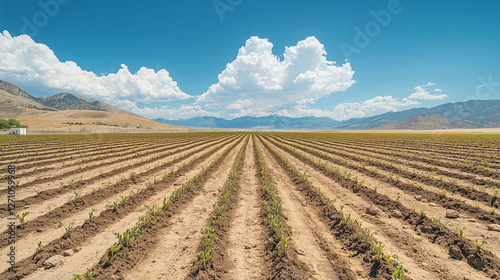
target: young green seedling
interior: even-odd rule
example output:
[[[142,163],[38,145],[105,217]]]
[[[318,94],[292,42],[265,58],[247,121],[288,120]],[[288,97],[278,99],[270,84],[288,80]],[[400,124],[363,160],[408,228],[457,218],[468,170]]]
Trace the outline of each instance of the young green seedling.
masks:
[[[33,256],[33,258],[39,254],[43,246],[43,245],[42,241],[39,241],[37,247]]]
[[[377,257],[377,258],[382,259],[383,257],[383,251],[384,245],[382,243],[378,242],[379,243],[374,244],[373,250],[375,253]]]
[[[76,201],[80,201],[82,198],[82,191],[80,188],[79,190],[75,190],[73,191],[74,197],[71,199],[76,202]]]
[[[89,217],[88,216],[88,221],[91,221],[95,218],[94,213],[97,209],[96,208],[92,208],[88,215]]]
[[[485,240],[482,240],[480,243],[478,239],[475,239],[473,240],[477,247],[480,251],[485,249],[487,243],[489,243]]]
[[[404,267],[401,265],[397,265],[395,268],[395,270],[392,275],[392,280],[404,280],[404,276],[405,272],[404,271]]]
[[[115,213],[117,210],[119,205],[117,201],[115,201],[111,204],[105,206],[107,207],[105,208],[113,210]]]
[[[20,224],[19,226],[22,227],[25,225],[26,221],[25,222],[25,217],[30,213],[28,212],[24,212],[21,214],[16,214],[15,217],[19,220]]]
[[[117,253],[121,248],[121,247],[115,244],[110,247],[111,248],[107,251],[106,255],[107,263],[110,264],[112,263],[115,258]]]
[[[70,223],[66,226],[64,226],[65,232],[63,235],[63,238],[66,239],[70,237],[70,234],[73,229],[74,223],[76,222],[72,222]]]
[[[442,196],[443,198],[447,196],[448,192],[444,187],[439,194],[441,198]]]

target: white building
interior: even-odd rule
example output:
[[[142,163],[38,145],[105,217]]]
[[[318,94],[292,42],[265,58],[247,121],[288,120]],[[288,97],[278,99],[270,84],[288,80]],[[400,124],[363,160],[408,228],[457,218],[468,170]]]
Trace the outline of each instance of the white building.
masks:
[[[26,128],[18,128],[14,126],[13,128],[11,125],[10,132],[9,134],[14,135],[26,135]]]

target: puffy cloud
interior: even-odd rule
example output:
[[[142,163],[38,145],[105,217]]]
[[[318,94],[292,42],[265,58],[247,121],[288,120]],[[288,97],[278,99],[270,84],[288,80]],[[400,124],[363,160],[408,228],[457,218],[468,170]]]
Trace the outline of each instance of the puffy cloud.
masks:
[[[135,102],[127,100],[117,100],[117,106],[134,113],[145,117],[153,119],[157,118],[174,119],[186,119],[194,117],[207,116],[222,117],[221,113],[215,112],[211,112],[204,110],[201,106],[197,105],[192,105],[184,104],[177,107],[164,106],[151,108],[149,107],[145,107],[141,108],[137,106]]]
[[[165,69],[157,71],[143,67],[135,73],[131,73],[126,65],[122,64],[120,69],[115,73],[100,75],[82,69],[73,61],[61,62],[49,47],[35,42],[27,35],[13,37],[5,30],[0,36],[0,78],[21,85],[29,85],[75,92],[97,98],[145,117],[175,119],[189,118],[197,116],[263,116],[274,114],[294,117],[315,116],[342,120],[392,111],[420,103],[414,100],[434,100],[447,98],[445,94],[431,94],[428,87],[433,87],[433,93],[442,93],[432,82],[414,87],[415,92],[406,98],[399,99],[391,96],[378,96],[359,103],[341,103],[331,110],[311,109],[318,99],[336,92],[346,90],[355,83],[353,79],[354,72],[348,62],[340,66],[327,60],[325,48],[315,37],[309,37],[293,46],[285,48],[282,59],[272,53],[273,44],[266,39],[251,36],[239,50],[235,60],[227,64],[225,69],[218,75],[218,83],[211,85],[208,90],[197,98],[196,103],[190,105],[146,107],[141,108],[137,106],[137,101],[164,102],[193,98],[181,90]]]
[[[414,101],[404,97],[401,101],[397,98],[390,96],[378,96],[371,99],[365,101],[361,103],[343,103],[339,104],[333,109],[332,113],[335,117],[334,118],[338,120],[345,120],[351,118],[363,117],[369,115],[391,111],[398,111],[400,107],[405,107],[421,103]]]
[[[310,100],[314,101],[331,93],[345,90],[356,82],[352,79],[354,74],[349,63],[338,66],[333,62],[327,60],[324,46],[314,36],[298,42],[296,46],[286,47],[282,60],[272,53],[273,44],[266,39],[262,39],[254,36],[248,39],[243,47],[239,49],[236,59],[226,65],[225,69],[218,75],[218,83],[211,85],[208,90],[197,99],[197,104],[203,105],[209,108],[223,108],[241,110],[235,115],[248,114],[259,114],[269,111],[273,111],[282,106],[297,104],[303,100]],[[252,108],[247,108],[251,104]]]
[[[340,121],[352,118],[364,117],[378,114],[390,111],[398,111],[400,108],[420,104],[419,102],[405,98],[399,100],[399,98],[391,96],[377,96],[361,103],[351,102],[338,104],[332,111],[308,107],[314,103],[307,99],[303,99],[297,102],[297,104],[293,106],[273,111],[267,111],[262,108],[256,107],[242,108],[239,113],[232,114],[233,117],[248,116],[265,116],[272,114],[293,117],[305,117],[309,116],[320,117],[328,117]]]
[[[431,100],[442,100],[446,98],[447,96],[446,94],[436,95],[431,94],[428,90],[424,89],[424,87],[435,86],[436,86],[436,84],[431,82],[426,83],[428,84],[423,85],[419,85],[414,88],[416,91],[409,96],[408,98],[412,99]],[[442,92],[442,90],[437,88],[433,90],[436,92]]]
[[[432,100],[447,98],[447,95],[432,95],[423,87],[429,87],[436,86],[436,83],[428,82],[427,84],[419,85],[414,88],[416,91],[409,96],[400,100],[396,97],[390,96],[379,96],[366,100],[361,103],[343,103],[339,104],[331,111],[318,111],[314,109],[302,108],[302,112],[314,113],[315,116],[327,116],[337,120],[346,120],[352,118],[356,118],[379,114],[382,113],[392,111],[397,111],[401,108],[421,104],[413,99]],[[435,92],[442,92],[442,90],[436,87]]]
[[[30,84],[42,87],[75,92],[103,99],[111,103],[115,100],[141,100],[152,101],[156,100],[167,101],[187,99],[192,97],[180,90],[175,81],[169,76],[169,72],[164,69],[157,71],[143,67],[136,73],[131,73],[126,65],[122,64],[120,69],[115,73],[99,76],[92,72],[83,70],[73,61],[61,62],[47,45],[34,42],[28,35],[21,35],[13,38],[8,31],[3,31],[0,35],[0,78],[22,85]]]
[[[225,109],[229,109],[242,110],[243,108],[247,108],[252,106],[253,104],[251,100],[246,99],[244,100],[239,99],[225,107],[227,108]]]
[[[314,98],[306,98],[304,99],[303,99],[296,101],[296,104],[300,106],[306,106],[308,104],[313,104],[317,101],[314,100]]]

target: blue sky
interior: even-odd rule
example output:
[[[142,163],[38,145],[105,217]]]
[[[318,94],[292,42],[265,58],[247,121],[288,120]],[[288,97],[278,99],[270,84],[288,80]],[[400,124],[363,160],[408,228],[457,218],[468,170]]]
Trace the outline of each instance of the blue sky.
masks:
[[[500,99],[500,1],[430,1],[391,0],[315,1],[208,0],[186,1],[118,1],[70,0],[10,1],[0,0],[0,68],[0,78],[20,86],[36,96],[45,96],[65,91],[96,98],[147,117],[173,119],[209,115],[230,118],[246,115],[258,116],[276,114],[298,117],[307,115],[331,117],[335,119],[369,116],[393,110],[403,110],[416,107],[430,107],[449,102],[458,102],[473,99]]]

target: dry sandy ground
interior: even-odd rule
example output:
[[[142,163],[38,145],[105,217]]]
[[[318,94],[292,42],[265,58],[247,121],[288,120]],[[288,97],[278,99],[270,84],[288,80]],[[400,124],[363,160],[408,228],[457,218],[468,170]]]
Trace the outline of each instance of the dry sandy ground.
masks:
[[[243,167],[240,177],[241,184],[230,212],[231,217],[224,242],[224,254],[227,264],[217,276],[221,279],[262,279],[270,276],[270,266],[266,227],[261,214],[262,206],[260,194],[262,187],[257,166],[254,161],[254,141],[261,151],[280,198],[285,226],[290,232],[296,260],[304,264],[312,274],[305,279],[346,279],[344,275],[355,275],[350,279],[370,279],[370,261],[358,255],[343,242],[344,236],[337,237],[312,198],[306,196],[298,183],[273,155],[272,149],[283,156],[329,198],[338,206],[342,205],[345,212],[375,233],[374,240],[383,244],[385,253],[399,256],[399,262],[404,264],[411,279],[447,280],[464,279],[491,279],[487,275],[469,265],[466,260],[451,259],[447,246],[433,242],[402,217],[395,217],[388,204],[377,204],[373,198],[365,196],[363,191],[354,191],[335,179],[324,174],[315,166],[295,157],[286,147],[293,147],[293,142],[276,137],[261,136],[257,137],[247,134],[250,139],[245,149]],[[237,153],[245,142],[241,141],[231,149],[225,157],[187,202],[175,206],[164,225],[158,231],[144,232],[146,241],[139,238],[135,244],[152,244],[138,256],[128,256],[118,255],[117,262],[121,259],[134,261],[134,266],[118,272],[128,279],[189,279],[190,268],[197,263],[198,249],[202,236],[200,230],[209,225],[216,201],[221,196],[224,185],[236,160]],[[215,152],[189,168],[178,173],[179,177],[146,198],[140,204],[127,206],[120,218],[106,220],[107,225],[77,245],[78,251],[64,259],[56,268],[44,269],[39,263],[25,279],[69,279],[74,272],[83,273],[87,267],[95,267],[108,249],[116,240],[114,234],[131,227],[146,210],[143,205],[161,205],[164,197],[168,197],[183,183],[192,178],[217,157],[225,149],[243,137],[228,138],[214,146]],[[465,240],[488,239],[487,249],[497,261],[500,256],[498,232],[488,230],[484,221],[472,219],[471,214],[464,210],[458,219],[443,218],[447,210],[439,201],[422,201],[413,194],[398,188],[386,182],[346,166],[323,160],[309,153],[310,158],[363,180],[362,187],[368,190],[376,189],[377,197],[386,196],[392,201],[399,201],[405,206],[415,212],[425,209],[429,218],[440,219],[451,229],[466,228]],[[128,184],[119,192],[86,205],[80,210],[66,214],[62,219],[65,225],[75,220],[78,226],[83,224],[90,209],[97,208],[96,217],[104,214],[107,205],[129,192],[161,177],[163,172],[179,169],[189,158],[184,159],[164,169],[149,173],[149,169],[162,162],[166,162],[192,150],[198,151],[192,157],[206,153],[211,145],[207,143],[197,145],[184,152],[145,162],[142,166],[129,169],[110,178],[97,180],[95,184],[84,187],[87,191],[108,181],[135,172],[139,178],[137,182]],[[50,242],[59,239],[64,229],[49,225],[39,230],[33,230],[19,239],[19,259],[29,259],[40,240],[47,246],[45,253],[51,248]],[[54,208],[38,209],[33,205],[28,209],[32,212],[46,213],[55,211],[55,207],[66,203],[72,193],[68,192],[46,199],[54,204]],[[83,178],[100,176],[98,171],[84,171]],[[375,205],[379,210],[377,215],[368,214],[365,210]],[[186,143],[196,143],[196,135],[186,134]],[[433,192],[439,191],[433,186],[421,184],[424,191]],[[108,171],[115,165],[103,166],[101,171]],[[5,256],[9,250],[5,245],[0,251]],[[404,182],[415,182],[415,179],[400,178]],[[149,159],[153,155],[144,155],[140,159]],[[94,164],[110,161],[106,160],[87,163]],[[28,222],[36,219],[33,213]],[[475,204],[464,199],[464,204]],[[127,162],[132,165],[138,158]],[[461,198],[457,193],[449,196]],[[145,150],[155,149],[146,145]],[[8,266],[4,262],[2,270]],[[103,190],[110,187],[102,186]]]
[[[24,125],[28,125],[28,134],[30,131],[40,133],[43,129],[45,133],[56,132],[72,133],[87,132],[97,132],[104,133],[119,129],[124,131],[133,132],[139,129],[150,130],[165,130],[180,129],[181,127],[160,123],[149,119],[112,112],[85,110],[44,111],[29,110],[14,117]],[[82,123],[82,125],[70,125],[66,123]],[[98,122],[108,124],[114,126],[102,125],[97,125]],[[5,117],[0,114],[0,118]]]

